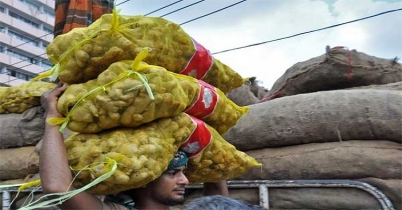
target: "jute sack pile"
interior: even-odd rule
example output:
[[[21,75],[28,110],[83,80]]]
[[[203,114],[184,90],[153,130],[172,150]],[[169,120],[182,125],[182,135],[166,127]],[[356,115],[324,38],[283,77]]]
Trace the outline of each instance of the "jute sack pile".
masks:
[[[402,205],[401,194],[402,187],[401,172],[401,163],[397,161],[402,157],[401,147],[398,143],[386,141],[361,141],[356,141],[321,143],[316,143],[248,151],[247,153],[253,156],[263,164],[261,169],[255,168],[250,170],[237,179],[244,180],[272,180],[295,179],[311,179],[315,180],[330,179],[342,179],[358,181],[370,184],[389,198],[395,209],[401,209]],[[318,188],[304,187],[300,188],[272,187],[269,191],[270,209],[351,209],[381,209],[380,204],[376,198],[362,189],[354,188],[328,188],[322,187]],[[258,188],[230,188],[230,197],[259,205],[259,193]],[[184,205],[199,197],[203,196],[202,190],[188,190]]]
[[[44,133],[45,120],[44,119],[44,111],[41,106],[37,106],[28,109],[21,114],[17,113],[1,114],[0,117],[0,148],[7,148],[27,146],[34,146],[41,140]]]
[[[259,100],[251,91],[249,86],[245,84],[243,84],[243,85],[230,91],[226,96],[236,104],[240,106],[247,106],[253,104],[255,104],[259,102]]]
[[[274,148],[269,148],[247,151],[248,154],[256,158],[256,160],[262,163],[262,168],[253,168],[237,178],[247,180],[262,180],[266,179],[271,180],[296,179],[359,179],[369,177],[374,177],[382,179],[400,179],[402,162],[398,161],[402,159],[402,148],[400,143],[379,140],[375,141],[351,140],[351,141],[303,144],[299,145]]]
[[[4,149],[0,149],[0,180],[23,179],[30,175],[38,173],[39,169],[39,154],[35,150],[35,146],[25,146],[27,147],[12,148]]]
[[[402,198],[402,182],[401,178],[397,179],[381,179],[373,177],[369,177],[367,178],[359,179],[358,181],[364,182],[369,184],[375,187],[386,195],[391,201],[395,209],[402,209],[402,201],[401,196]]]
[[[224,138],[242,151],[272,147],[312,143],[329,142],[351,140],[387,140],[396,142],[400,142],[402,138],[401,128],[402,124],[402,91],[384,90],[362,89],[360,90],[338,90],[295,95],[281,98],[257,104],[250,105],[250,111],[243,117],[228,132],[223,135]]]
[[[326,90],[344,89],[350,87],[392,83],[402,81],[402,65],[395,61],[395,59],[386,59],[368,55],[364,53],[353,50],[349,50],[345,48],[336,47],[328,50],[328,52],[320,56],[310,59],[306,61],[297,63],[287,70],[274,84],[266,96],[267,100],[281,97]]]
[[[361,86],[349,88],[345,88],[345,90],[350,89],[371,89],[388,90],[397,90],[402,91],[402,82],[394,82],[396,83],[391,83],[380,85],[375,85]]]

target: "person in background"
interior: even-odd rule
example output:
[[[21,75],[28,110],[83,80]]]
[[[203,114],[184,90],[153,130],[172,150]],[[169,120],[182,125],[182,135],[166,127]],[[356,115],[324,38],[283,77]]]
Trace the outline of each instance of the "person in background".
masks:
[[[184,210],[217,210],[262,210],[266,209],[262,207],[257,205],[253,205],[243,201],[235,199],[220,195],[215,195],[211,196],[207,196],[198,198],[190,202],[189,204],[185,206]]]
[[[107,196],[103,201],[96,196],[86,192],[80,193],[72,197],[60,205],[60,209],[101,209],[105,210],[110,209],[119,209],[123,210],[130,209],[153,209],[168,210],[172,206],[184,202],[185,186],[190,183],[185,175],[185,172],[188,158],[185,152],[178,151],[169,165],[168,168],[160,177],[141,188],[129,190],[115,196]],[[59,126],[46,123],[45,132],[42,143],[40,155],[40,175],[42,188],[45,193],[61,193],[75,189],[71,185],[73,178],[68,162],[66,149],[64,145],[64,139],[61,132],[59,132]],[[56,88],[51,91],[44,93],[41,98],[41,102],[46,111],[46,119],[57,117],[62,117],[62,115],[57,109],[57,101],[59,96],[64,92],[67,87],[59,83]],[[204,183],[204,196],[218,195],[229,196],[228,188],[225,180],[212,183]]]

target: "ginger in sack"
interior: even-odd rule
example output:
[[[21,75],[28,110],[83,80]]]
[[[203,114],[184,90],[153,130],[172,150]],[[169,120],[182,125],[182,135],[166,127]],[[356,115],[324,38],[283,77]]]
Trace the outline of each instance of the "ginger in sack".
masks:
[[[77,175],[74,182],[74,186],[78,188],[82,187],[93,181],[93,180],[110,171],[110,165],[107,164],[107,159],[114,159],[117,163],[117,167],[112,176],[100,183],[89,189],[89,192],[96,194],[114,194],[126,190],[143,186],[160,176],[166,169],[170,161],[180,146],[191,133],[194,129],[195,125],[186,114],[181,114],[171,118],[163,118],[136,128],[119,128],[101,132],[96,134],[74,134],[68,138],[65,142],[68,154],[68,160],[70,165]]]
[[[236,72],[210,55],[209,51],[190,37],[179,25],[159,17],[131,16],[118,15],[116,11],[111,14],[105,14],[100,18],[89,26],[85,28],[77,28],[65,34],[56,37],[54,41],[50,43],[47,49],[47,53],[51,61],[56,64],[52,70],[38,77],[48,76],[50,74],[56,74],[61,81],[68,84],[73,84],[82,83],[95,78],[102,72],[107,69],[109,65],[117,61],[134,59],[143,48],[151,48],[152,52],[144,61],[150,64],[161,66],[173,72],[191,76],[197,79],[200,79],[218,88],[225,93],[229,92],[232,89],[239,87],[243,84],[243,78]]]
[[[114,63],[105,71],[100,74],[97,79],[80,84],[70,85],[60,98],[58,102],[58,110],[66,116],[64,119],[55,119],[50,123],[57,124],[65,123],[70,130],[82,133],[95,133],[107,129],[119,126],[130,127],[135,127],[162,117],[174,116],[184,111],[204,120],[216,129],[222,134],[237,123],[238,119],[246,114],[248,107],[239,107],[231,101],[219,90],[201,81],[188,76],[172,73],[161,67],[149,65],[140,61],[147,55],[146,50],[133,61],[122,61]]]
[[[190,182],[192,183],[215,182],[221,180],[231,179],[239,176],[252,167],[261,166],[254,158],[241,151],[238,150],[232,145],[221,137],[217,131],[202,121],[194,117],[189,116],[196,126],[196,127],[192,133],[180,147],[181,150],[188,153],[189,157],[189,163],[186,171],[186,175]]]
[[[251,167],[259,165],[254,158],[238,150],[220,137],[218,133],[201,121],[184,113],[168,118],[162,118],[135,128],[118,128],[105,131],[95,134],[75,134],[69,137],[65,142],[68,154],[68,162],[77,175],[74,182],[75,187],[80,188],[90,183],[97,178],[109,172],[111,167],[107,163],[107,158],[117,161],[117,168],[111,176],[88,190],[95,194],[114,194],[126,190],[143,186],[160,176],[166,169],[173,156],[179,148],[188,153],[190,158],[187,173],[190,181],[195,183],[207,181],[215,181],[233,178],[239,176]]]
[[[35,81],[30,82],[26,83],[16,86],[8,87],[0,87],[0,114],[7,113],[22,113],[28,109],[36,106],[40,106],[40,97],[43,93],[52,89],[57,85],[53,83]]]

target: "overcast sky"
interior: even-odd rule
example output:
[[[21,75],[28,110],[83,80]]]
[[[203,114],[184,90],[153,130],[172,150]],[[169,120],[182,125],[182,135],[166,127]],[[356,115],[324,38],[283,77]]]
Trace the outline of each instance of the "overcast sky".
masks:
[[[180,24],[228,6],[237,2],[241,2],[234,6],[216,13],[182,25],[183,29],[198,42],[213,53],[276,39],[341,23],[369,16],[388,11],[402,8],[402,0],[250,0],[246,1],[236,0],[203,0],[199,3],[163,17],[168,20]],[[324,54],[326,46],[344,46],[376,57],[387,58],[402,57],[402,11],[397,11],[368,19],[321,31],[306,34],[291,38],[227,52],[212,55],[227,65],[244,77],[256,76],[258,80],[262,81],[264,87],[270,89],[277,79],[289,68],[296,63]],[[178,0],[123,0],[116,0],[116,4],[123,3],[117,7],[125,15],[143,15],[163,7]],[[183,0],[178,3],[154,13],[148,16],[161,16],[200,0]]]

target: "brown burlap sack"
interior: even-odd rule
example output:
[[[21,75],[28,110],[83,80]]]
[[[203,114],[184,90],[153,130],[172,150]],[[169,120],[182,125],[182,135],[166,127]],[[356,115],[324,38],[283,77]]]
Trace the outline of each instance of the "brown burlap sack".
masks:
[[[36,144],[42,137],[44,133],[44,128],[45,124],[44,117],[44,111],[41,106],[37,106],[29,109],[20,114],[15,113],[5,114],[0,114],[0,148],[6,148],[26,146],[31,146]]]
[[[34,149],[36,148],[33,146],[29,146],[25,147],[4,149],[0,149],[0,180],[20,179],[24,179],[27,175],[38,173],[39,169],[39,155]]]
[[[238,121],[238,123],[222,136],[238,149],[243,151],[248,150],[279,146],[296,145],[306,143],[315,143],[341,141],[357,139],[362,140],[373,140],[380,139],[401,142],[402,136],[402,91],[364,89],[366,90],[338,90],[296,95],[277,99],[257,104],[250,105],[250,111]]]
[[[236,179],[247,180],[266,180],[307,179],[358,179],[368,177],[374,177],[384,179],[400,179],[402,168],[402,146],[398,143],[387,141],[367,141],[353,140],[353,141],[322,143],[315,143],[275,148],[268,148],[257,150],[247,151],[248,154],[256,158],[256,160],[262,164],[262,168],[254,167]]]
[[[266,100],[287,96],[299,94],[326,90],[345,89],[343,88],[376,84],[384,84],[402,81],[402,65],[392,59],[385,59],[372,56],[353,50],[348,50],[344,48],[331,48],[326,54],[310,59],[306,61],[297,63],[291,67],[276,81],[271,89],[266,96]]]
[[[370,89],[387,90],[397,90],[402,91],[402,82],[394,82],[396,83],[392,83],[381,85],[377,85],[361,86],[357,87],[347,88],[345,89]]]
[[[319,209],[326,210],[331,209],[354,210],[361,209],[368,210],[372,209],[373,210],[382,209],[375,197],[362,190],[354,188],[310,188],[306,187],[300,188],[284,188],[269,188],[269,203],[270,209],[278,210],[289,209]],[[251,204],[259,205],[259,193],[258,188],[230,188],[229,193],[231,198],[242,200]],[[203,196],[202,189],[196,190],[188,190],[183,207],[195,199]]]
[[[259,102],[259,100],[251,91],[249,86],[245,84],[243,84],[243,85],[230,91],[227,95],[227,97],[239,106],[245,106],[257,103]]]
[[[364,182],[369,184],[375,187],[386,195],[391,201],[395,209],[400,210],[402,210],[402,174],[401,174],[399,179],[380,179],[371,177],[369,178],[359,179],[358,181]],[[400,172],[402,173],[402,169]]]

